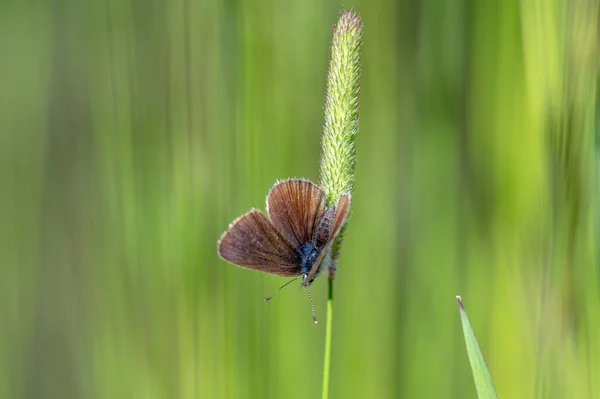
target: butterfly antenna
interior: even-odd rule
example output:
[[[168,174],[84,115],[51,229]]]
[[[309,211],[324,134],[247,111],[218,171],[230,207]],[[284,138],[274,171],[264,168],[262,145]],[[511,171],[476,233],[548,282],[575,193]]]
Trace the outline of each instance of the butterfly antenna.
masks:
[[[307,292],[310,302],[312,314],[313,320],[316,325],[317,323],[317,319],[315,313],[313,300],[308,287],[307,288]]]
[[[277,289],[269,296],[264,299],[265,302],[269,301],[270,299],[282,289],[291,283],[299,278],[301,276],[294,278],[283,285]]]

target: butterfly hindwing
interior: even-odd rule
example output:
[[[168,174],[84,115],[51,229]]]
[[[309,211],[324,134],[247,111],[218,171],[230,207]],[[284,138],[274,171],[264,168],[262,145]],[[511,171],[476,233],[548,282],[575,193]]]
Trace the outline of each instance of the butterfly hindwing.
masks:
[[[315,234],[314,241],[317,249],[320,250],[325,246],[331,234],[335,220],[335,216],[336,214],[334,206],[331,206],[325,213],[323,217],[320,221]]]
[[[270,219],[276,229],[286,238],[289,243],[298,248],[303,244],[313,241],[319,223],[325,212],[325,192],[315,184],[307,180],[301,179],[290,179],[278,183],[272,188],[267,197],[267,208]]]
[[[241,267],[284,277],[294,277],[301,274],[300,255],[288,241],[276,230],[271,222],[259,211],[254,209],[235,220],[231,225],[228,231],[223,234],[218,244],[218,253],[225,260]]]

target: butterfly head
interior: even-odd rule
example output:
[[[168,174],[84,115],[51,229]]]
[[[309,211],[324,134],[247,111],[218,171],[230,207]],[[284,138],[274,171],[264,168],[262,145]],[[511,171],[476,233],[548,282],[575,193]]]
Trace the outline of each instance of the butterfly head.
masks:
[[[307,281],[308,274],[302,274],[302,276],[301,276],[303,280],[303,286],[307,287],[311,285],[314,281],[315,279],[314,277]]]

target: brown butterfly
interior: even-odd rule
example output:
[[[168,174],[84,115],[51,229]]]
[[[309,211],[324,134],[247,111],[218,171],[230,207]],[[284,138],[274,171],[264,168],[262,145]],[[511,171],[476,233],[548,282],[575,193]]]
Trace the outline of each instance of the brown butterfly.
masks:
[[[303,278],[303,286],[308,287],[319,273],[326,269],[330,260],[330,250],[333,243],[347,219],[350,203],[350,194],[343,194],[336,207],[325,208],[326,194],[320,187],[308,180],[302,179],[290,179],[276,183],[267,196],[267,210],[270,220],[262,213],[254,209],[235,220],[218,241],[218,254],[225,260],[240,267],[285,277]],[[278,290],[265,300],[270,299]]]

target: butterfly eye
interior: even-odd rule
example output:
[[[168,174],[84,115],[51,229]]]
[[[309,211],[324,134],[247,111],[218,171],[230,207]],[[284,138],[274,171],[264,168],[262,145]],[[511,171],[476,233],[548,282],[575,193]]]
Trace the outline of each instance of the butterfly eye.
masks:
[[[306,274],[301,275],[302,278],[305,286],[307,286],[313,283],[315,279],[314,277],[307,281],[308,274],[304,273]]]

